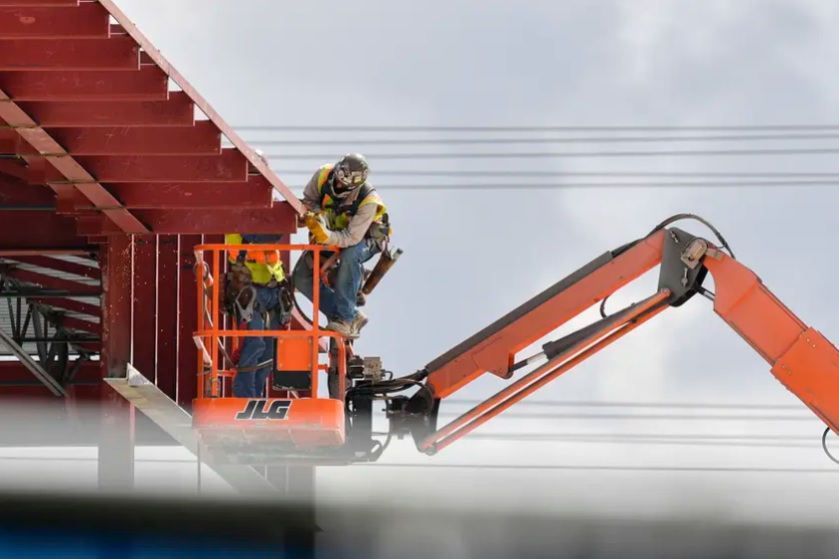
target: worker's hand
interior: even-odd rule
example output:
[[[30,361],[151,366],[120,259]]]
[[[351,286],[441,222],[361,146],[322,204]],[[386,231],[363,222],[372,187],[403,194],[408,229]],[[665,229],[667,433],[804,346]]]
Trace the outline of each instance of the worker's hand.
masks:
[[[305,224],[306,226],[312,234],[316,243],[321,244],[325,243],[329,236],[329,234],[321,217],[311,212],[307,212],[304,218]]]

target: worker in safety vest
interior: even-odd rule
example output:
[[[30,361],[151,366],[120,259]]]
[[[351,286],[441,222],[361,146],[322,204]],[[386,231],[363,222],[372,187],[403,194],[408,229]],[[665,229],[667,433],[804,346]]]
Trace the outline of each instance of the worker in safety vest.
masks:
[[[248,330],[277,330],[290,319],[291,307],[291,292],[278,251],[241,250],[228,252],[229,269],[226,298],[226,308],[234,313],[238,323],[246,323]],[[242,337],[236,375],[233,382],[233,397],[244,398],[261,398],[267,379],[273,369],[272,365],[275,357],[276,339],[269,337]],[[281,235],[252,235],[232,233],[225,235],[225,245],[276,244],[281,243]]]
[[[368,181],[369,167],[365,156],[351,152],[335,163],[325,164],[316,171],[304,189],[302,203],[309,209],[305,221],[314,243],[335,246],[341,248],[335,282],[331,288],[320,283],[320,309],[329,319],[328,329],[349,338],[356,338],[369,319],[357,308],[357,295],[363,279],[363,264],[381,251],[390,234],[390,227],[385,223],[386,207],[374,188]],[[313,288],[313,269],[310,261],[296,267],[293,280],[295,288],[311,301]],[[328,259],[329,253],[325,251],[323,255]]]

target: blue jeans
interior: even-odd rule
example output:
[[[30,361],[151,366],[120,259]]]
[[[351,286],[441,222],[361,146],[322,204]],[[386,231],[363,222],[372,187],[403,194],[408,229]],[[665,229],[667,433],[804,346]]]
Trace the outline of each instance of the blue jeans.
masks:
[[[321,279],[320,286],[320,311],[324,313],[329,320],[343,320],[350,323],[357,317],[357,293],[361,286],[363,264],[368,261],[380,251],[379,245],[371,239],[366,239],[355,245],[342,249],[336,275],[335,284],[332,288],[326,287]],[[302,293],[309,301],[313,301],[313,291],[314,283],[313,270],[304,263],[297,267],[293,279],[295,289]],[[322,252],[321,257],[321,265],[326,258]]]
[[[276,339],[271,337],[242,337],[241,350],[238,368],[249,368],[270,360],[270,364],[255,371],[237,372],[233,382],[233,396],[239,398],[258,398],[263,396],[265,384],[273,368],[275,357]],[[252,318],[248,325],[249,330],[279,330],[279,318],[276,312],[269,313],[269,323],[267,329],[262,312],[266,309],[274,309],[278,304],[278,292],[276,288],[268,288],[255,285],[256,293]]]

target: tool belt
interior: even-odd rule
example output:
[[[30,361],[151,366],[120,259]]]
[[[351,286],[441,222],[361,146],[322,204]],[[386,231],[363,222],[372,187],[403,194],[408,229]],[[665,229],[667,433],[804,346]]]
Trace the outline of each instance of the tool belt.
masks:
[[[280,326],[284,327],[290,322],[292,311],[294,305],[292,287],[286,276],[282,281],[271,280],[268,284],[258,284],[253,282],[250,272],[246,266],[237,263],[232,265],[226,276],[223,308],[225,313],[231,316],[236,316],[240,319],[248,322],[252,320],[255,310],[263,312],[274,312],[278,314]],[[263,288],[278,289],[278,306],[269,309],[255,309],[257,299],[256,287]]]

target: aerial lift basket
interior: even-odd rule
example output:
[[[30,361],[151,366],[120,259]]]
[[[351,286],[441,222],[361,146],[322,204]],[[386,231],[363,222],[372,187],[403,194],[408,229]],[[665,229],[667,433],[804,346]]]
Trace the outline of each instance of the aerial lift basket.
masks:
[[[323,464],[322,454],[346,444],[346,427],[344,395],[346,389],[346,345],[339,334],[321,329],[316,319],[308,330],[270,330],[224,329],[221,321],[225,319],[219,308],[221,280],[229,251],[250,250],[311,251],[314,261],[313,308],[319,308],[320,293],[321,251],[338,251],[337,247],[314,245],[206,245],[195,246],[196,261],[204,272],[198,275],[198,298],[199,328],[193,336],[199,349],[198,396],[194,401],[193,424],[205,453],[209,453],[215,462],[259,464],[305,460],[315,458]],[[231,384],[237,369],[229,356],[236,343],[249,336],[258,336],[276,344],[275,360],[266,390],[267,398],[237,398],[232,395]],[[320,363],[322,344],[330,338],[337,350],[338,390],[335,398],[318,397],[318,372],[330,366]],[[290,380],[296,390],[271,390],[282,379]]]

